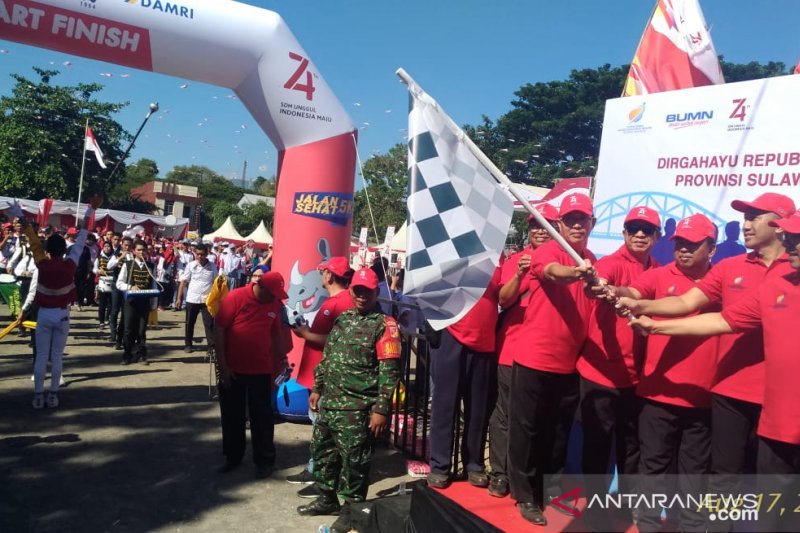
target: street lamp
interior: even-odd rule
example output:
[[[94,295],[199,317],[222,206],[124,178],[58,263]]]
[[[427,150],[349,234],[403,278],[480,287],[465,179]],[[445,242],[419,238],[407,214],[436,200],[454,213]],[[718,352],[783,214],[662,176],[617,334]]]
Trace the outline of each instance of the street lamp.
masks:
[[[152,114],[158,111],[159,107],[158,103],[150,103],[148,112],[139,128],[130,143],[128,147],[123,155],[117,162],[111,173],[108,178],[108,180],[110,183],[112,179],[121,163],[126,159],[135,142]]]

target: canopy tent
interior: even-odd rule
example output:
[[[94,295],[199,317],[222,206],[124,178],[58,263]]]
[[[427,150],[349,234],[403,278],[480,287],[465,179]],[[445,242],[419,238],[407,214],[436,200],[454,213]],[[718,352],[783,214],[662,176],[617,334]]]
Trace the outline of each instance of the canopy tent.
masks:
[[[223,241],[239,245],[244,245],[247,240],[240,235],[233,224],[230,215],[223,224],[218,229],[211,233],[204,235],[202,239],[206,242],[214,242]]]
[[[524,184],[516,183],[517,188],[521,191],[526,200],[530,203],[536,203],[542,201],[545,196],[551,190],[546,188],[533,186]],[[521,202],[512,196],[515,211],[525,210]],[[511,192],[507,193],[511,196]]]
[[[256,247],[262,248],[266,248],[273,243],[273,239],[266,227],[263,220],[261,220],[257,228],[246,237],[245,238],[246,241],[254,241]]]
[[[95,226],[105,230],[121,231],[139,225],[146,232],[153,235],[159,232],[165,237],[182,238],[188,230],[189,219],[153,215],[106,209],[97,209],[95,215]],[[76,203],[58,200],[54,200],[46,223],[55,226],[75,226]],[[16,199],[24,212],[34,216],[39,214],[39,201],[27,199]],[[6,211],[9,202],[14,202],[14,198],[0,196],[0,209]],[[80,210],[83,214],[90,204],[81,204]],[[171,225],[167,223],[168,217],[172,223]]]
[[[405,221],[401,226],[396,232],[390,243],[390,247],[392,251],[405,252],[406,248],[406,238],[407,224]]]

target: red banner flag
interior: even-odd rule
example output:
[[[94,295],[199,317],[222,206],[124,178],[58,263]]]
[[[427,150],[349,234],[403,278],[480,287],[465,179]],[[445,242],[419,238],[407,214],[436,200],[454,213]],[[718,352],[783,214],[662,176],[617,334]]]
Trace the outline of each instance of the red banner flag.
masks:
[[[631,65],[622,96],[639,95],[707,85],[724,83],[722,71],[701,9],[697,0],[658,0],[654,13],[644,32]]]
[[[90,128],[87,125],[86,129],[85,140],[85,150],[94,152],[96,158],[98,163],[103,169],[107,168],[103,160],[103,154]]]
[[[53,203],[53,199],[49,198],[39,200],[37,219],[37,223],[41,226],[45,226],[51,210]]]

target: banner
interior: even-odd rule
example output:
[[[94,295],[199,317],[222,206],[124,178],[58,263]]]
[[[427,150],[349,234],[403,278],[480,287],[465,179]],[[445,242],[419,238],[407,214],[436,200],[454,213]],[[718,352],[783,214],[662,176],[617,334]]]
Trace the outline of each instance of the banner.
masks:
[[[718,225],[720,241],[740,240],[741,214],[730,207],[731,201],[737,199],[751,200],[765,191],[785,194],[800,204],[800,149],[796,141],[796,130],[800,120],[800,109],[796,104],[800,88],[800,76],[779,77],[609,100],[606,106],[594,200],[597,223],[591,235],[590,248],[596,253],[608,255],[622,244],[622,231],[625,214],[633,206],[646,205],[658,210],[669,237],[676,221],[698,212],[706,215]],[[664,237],[656,246],[673,246]]]
[[[349,249],[355,170],[356,128],[313,62],[277,13],[242,3],[211,0],[183,0],[176,2],[153,0],[80,1],[48,0],[0,0],[0,35],[4,39],[232,89],[278,150],[278,186],[275,210],[273,270],[280,272],[288,282],[289,306],[311,317],[327,296],[315,267],[329,255],[346,255]],[[297,340],[289,361],[296,363],[303,346]]]
[[[385,257],[389,258],[391,251],[391,244],[395,234],[395,226],[390,224],[387,228],[385,238],[382,249],[382,253]]]

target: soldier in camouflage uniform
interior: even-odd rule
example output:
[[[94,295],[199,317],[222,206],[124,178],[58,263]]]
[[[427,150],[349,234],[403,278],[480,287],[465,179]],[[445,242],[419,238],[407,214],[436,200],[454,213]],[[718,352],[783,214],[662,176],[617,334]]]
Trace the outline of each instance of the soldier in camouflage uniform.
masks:
[[[378,278],[371,269],[361,269],[354,274],[350,287],[354,308],[344,312],[338,317],[327,339],[321,363],[316,367],[314,387],[309,398],[310,409],[320,412],[314,429],[311,444],[315,476],[321,495],[310,504],[298,507],[298,514],[305,515],[338,514],[340,507],[337,493],[347,502],[365,501],[369,482],[368,478],[373,439],[387,429],[391,396],[399,378],[400,337],[398,328],[394,319],[383,314],[377,304],[378,290]]]

